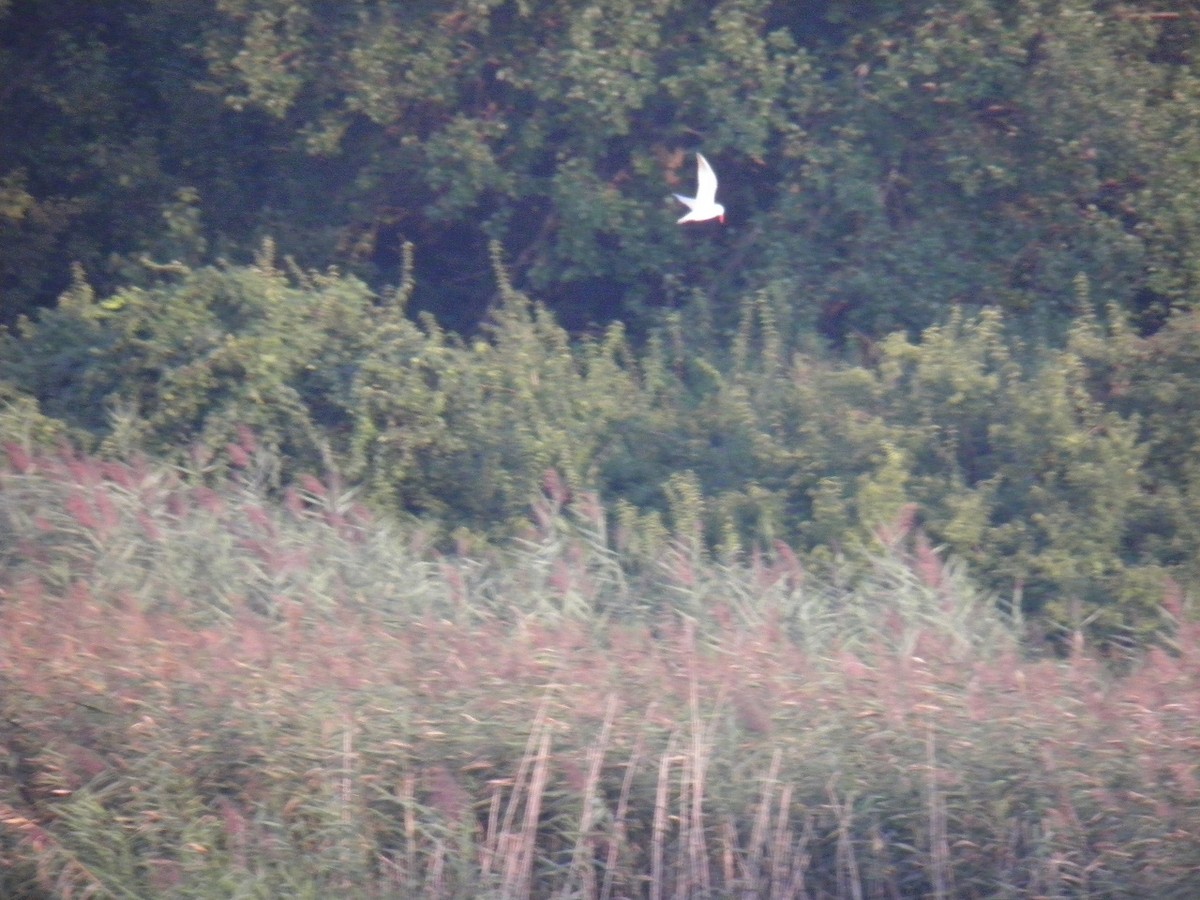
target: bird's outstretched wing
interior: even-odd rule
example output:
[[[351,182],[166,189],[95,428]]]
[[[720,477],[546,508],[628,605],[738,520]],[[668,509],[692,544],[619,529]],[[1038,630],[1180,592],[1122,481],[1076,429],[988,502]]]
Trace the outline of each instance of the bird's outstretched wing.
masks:
[[[697,203],[706,206],[714,205],[717,188],[717,179],[714,171],[703,155],[697,153],[698,173],[698,184],[696,198]]]

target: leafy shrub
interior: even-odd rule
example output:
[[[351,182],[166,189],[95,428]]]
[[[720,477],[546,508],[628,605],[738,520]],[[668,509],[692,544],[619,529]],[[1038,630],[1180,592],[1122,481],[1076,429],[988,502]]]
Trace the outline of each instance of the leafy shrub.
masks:
[[[96,298],[82,280],[50,311],[7,338],[0,376],[39,402],[36,426],[87,431],[111,458],[149,452],[197,472],[219,472],[236,463],[246,426],[277,467],[259,475],[278,488],[314,473],[362,487],[364,502],[395,517],[416,517],[442,547],[454,536],[504,540],[523,531],[530,503],[554,474],[562,501],[596,491],[624,550],[653,562],[670,530],[730,558],[780,540],[799,545],[806,560],[822,562],[874,552],[881,528],[915,515],[932,537],[970,564],[989,589],[1030,615],[1041,633],[1061,640],[1081,627],[1118,645],[1140,644],[1169,625],[1156,599],[1167,574],[1191,580],[1196,554],[1190,460],[1195,418],[1186,406],[1192,318],[1182,314],[1154,338],[1138,338],[1114,309],[1107,326],[1085,313],[1064,349],[1032,349],[1016,339],[998,312],[952,319],[913,338],[898,333],[870,349],[871,359],[856,366],[806,348],[775,294],[761,293],[744,302],[738,326],[727,337],[701,303],[669,321],[636,349],[617,325],[589,340],[573,340],[545,309],[511,286],[495,245],[492,262],[500,291],[485,329],[468,341],[402,309],[412,284],[379,298],[352,277],[280,272],[265,253],[253,267],[184,271],[177,282]]]
[[[331,446],[351,426],[350,395],[356,369],[381,321],[401,317],[402,296],[381,301],[354,278],[294,272],[289,276],[275,268],[269,242],[254,267],[181,269],[177,280],[149,289],[129,288],[98,300],[80,272],[56,308],[18,326],[19,340],[7,342],[3,374],[39,400],[42,411],[104,441],[115,455],[135,448],[168,456],[193,445],[216,449],[235,439],[238,426],[252,426],[266,442],[283,447],[298,466],[332,465]]]

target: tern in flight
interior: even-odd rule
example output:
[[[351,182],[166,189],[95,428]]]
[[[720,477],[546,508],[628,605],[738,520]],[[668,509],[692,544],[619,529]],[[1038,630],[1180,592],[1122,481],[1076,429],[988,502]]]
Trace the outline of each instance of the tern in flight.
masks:
[[[677,194],[673,195],[690,210],[678,220],[678,224],[704,221],[715,218],[724,223],[725,207],[715,201],[717,186],[717,179],[711,166],[701,153],[697,153],[698,181],[696,197],[690,198]]]

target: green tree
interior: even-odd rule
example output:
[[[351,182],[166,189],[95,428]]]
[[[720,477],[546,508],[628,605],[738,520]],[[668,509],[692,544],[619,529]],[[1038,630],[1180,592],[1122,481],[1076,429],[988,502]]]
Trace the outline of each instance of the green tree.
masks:
[[[83,262],[101,290],[146,275],[136,261],[200,263],[272,237],[305,267],[338,263],[374,285],[400,276],[402,242],[416,243],[423,277],[414,304],[461,331],[483,320],[495,294],[486,245],[503,241],[518,285],[534,290],[573,331],[620,316],[642,335],[648,322],[640,314],[708,294],[722,330],[735,329],[740,298],[762,289],[803,312],[797,323],[837,338],[926,328],[956,305],[997,305],[1049,337],[1066,334],[1073,277],[1086,272],[1098,302],[1115,301],[1155,328],[1170,307],[1190,305],[1195,276],[1197,142],[1196,21],[1167,7],[1081,1],[791,5],[758,0],[526,0],[348,1],[222,0],[211,5],[124,0],[110,5],[10,3],[0,49],[5,131],[0,137],[0,278],[10,319],[66,282],[69,261]],[[731,213],[727,228],[677,229],[671,191],[689,186],[696,147],[714,160]]]
[[[71,262],[82,262],[107,288],[128,279],[139,254],[197,263],[207,250],[229,247],[217,237],[206,248],[204,236],[172,211],[198,207],[200,196],[180,190],[203,183],[205,215],[217,215],[221,200],[220,181],[251,162],[237,143],[251,120],[236,122],[224,113],[219,97],[195,89],[205,75],[204,60],[194,49],[207,15],[188,2],[44,3],[18,1],[0,8],[0,112],[5,122],[0,144],[0,321],[10,323],[37,303],[44,304],[69,283]]]
[[[1197,33],[1179,17],[1072,0],[1056,3],[878,4],[866,15],[832,3],[814,15],[755,0],[718,3],[549,0],[528,3],[344,4],[330,10],[308,3],[233,0],[220,5],[233,24],[209,44],[215,72],[236,105],[257,106],[286,121],[313,152],[360,159],[369,146],[375,161],[361,166],[354,190],[389,198],[387,218],[366,226],[378,240],[400,231],[422,244],[463,246],[463,225],[502,239],[514,255],[516,275],[580,323],[671,301],[681,286],[712,291],[728,316],[745,290],[780,285],[832,335],[925,327],[955,304],[997,304],[1060,337],[1071,311],[1071,280],[1085,271],[1097,296],[1151,311],[1189,301],[1185,262],[1197,226],[1183,186],[1196,182],[1196,87],[1186,62]],[[673,228],[665,194],[672,184],[690,179],[689,148],[699,144],[715,160],[734,211],[733,226],[718,236]],[[480,239],[475,257],[474,311],[487,269]]]

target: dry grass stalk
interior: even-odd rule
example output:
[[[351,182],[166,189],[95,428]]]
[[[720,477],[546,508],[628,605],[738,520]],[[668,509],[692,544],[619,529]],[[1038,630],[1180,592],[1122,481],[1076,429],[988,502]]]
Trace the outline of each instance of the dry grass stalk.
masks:
[[[793,874],[801,874],[804,870],[798,869],[797,873],[792,872],[790,862],[791,855],[790,851],[795,841],[794,832],[790,826],[793,785],[785,784],[782,788],[777,816],[771,845],[770,874],[771,895],[772,900],[783,900],[796,896],[798,892],[792,884]]]
[[[835,782],[832,778],[827,786],[827,794],[837,822],[837,873],[840,891],[847,891],[853,900],[863,900],[863,890],[860,872],[852,834],[852,826],[854,793],[848,794],[844,801],[838,798]]]
[[[778,782],[779,771],[782,761],[782,749],[777,747],[773,750],[770,767],[765,778],[750,837],[744,877],[751,889],[762,892],[762,868],[764,851],[766,847],[766,833],[770,819],[774,790]]]
[[[645,728],[639,730],[629,759],[626,765],[614,818],[612,835],[609,844],[600,896],[600,900],[609,900],[614,886],[619,853],[627,844],[628,825],[627,820],[630,795],[634,779],[644,751],[645,737]],[[645,717],[646,722],[651,720],[657,705],[652,702]]]
[[[535,748],[545,726],[549,701],[549,693],[545,693],[543,697],[526,741],[526,745],[512,783],[512,790],[505,811],[503,822],[497,836],[497,847],[512,834],[526,779],[535,756]]]
[[[405,839],[405,852],[406,856],[405,877],[414,883],[418,872],[418,850],[415,794],[416,776],[415,772],[406,772],[401,783],[400,801],[403,811],[403,824]]]
[[[727,886],[735,885],[739,880],[737,859],[740,854],[740,850],[736,824],[732,816],[726,815],[721,823],[721,831],[719,843],[722,883]]]
[[[652,831],[651,854],[651,873],[650,896],[651,900],[662,900],[665,883],[665,871],[664,867],[665,845],[669,814],[668,809],[670,774],[670,768],[675,759],[676,734],[672,733],[669,738],[667,747],[660,756],[656,786]]]
[[[679,776],[677,821],[679,857],[676,869],[676,897],[687,897],[696,883],[694,861],[693,829],[691,820],[693,791],[692,782],[695,776],[694,751],[687,749],[682,755]]]
[[[444,840],[435,837],[431,862],[425,881],[426,888],[432,897],[439,898],[446,896],[446,879],[445,875],[446,861],[446,846]]]
[[[537,855],[537,837],[542,804],[548,779],[551,741],[551,733],[548,727],[543,726],[541,737],[532,769],[522,830],[516,850],[514,865],[506,869],[504,884],[505,897],[528,897],[532,895],[533,868]]]
[[[680,840],[687,853],[688,864],[685,884],[688,891],[712,892],[712,881],[705,835],[704,802],[712,736],[715,729],[718,715],[724,702],[727,685],[722,681],[710,720],[706,723],[701,715],[699,697],[699,662],[697,654],[694,625],[689,621],[685,635],[688,658],[689,680],[689,708],[691,731],[691,751],[681,773],[681,791]]]
[[[354,724],[352,712],[347,711],[344,715],[342,734],[342,758],[339,801],[341,820],[344,825],[350,825],[354,814],[353,805],[353,784],[355,769],[355,756],[353,747],[354,733]]]
[[[496,843],[496,852],[503,864],[502,882],[505,897],[529,896],[532,882],[532,869],[536,854],[537,835],[541,804],[548,776],[548,765],[551,738],[547,715],[550,695],[548,691],[543,697],[528,737],[524,754],[520,760],[502,825]],[[514,822],[523,799],[524,813],[520,832],[514,832]]]
[[[941,900],[952,895],[952,878],[949,845],[947,833],[947,815],[945,799],[938,787],[938,768],[936,756],[935,735],[932,721],[927,726],[926,749],[927,753],[928,807],[931,871],[934,898]]]
[[[587,751],[588,769],[582,795],[582,808],[579,825],[579,833],[572,855],[570,866],[561,893],[564,900],[572,894],[578,878],[583,878],[588,882],[584,887],[584,896],[596,896],[593,863],[595,843],[592,831],[596,805],[600,802],[598,796],[601,772],[619,703],[617,696],[613,694],[609,696],[600,733],[596,741]]]
[[[806,881],[811,865],[811,855],[808,848],[815,839],[816,831],[813,813],[809,812],[805,814],[803,832],[799,840],[795,842],[787,867],[790,871],[790,878],[779,896],[785,898],[799,898],[799,900],[809,900],[810,896],[806,888]]]
[[[499,844],[501,836],[501,830],[499,826],[504,780],[497,779],[490,782],[491,791],[488,810],[487,828],[479,847],[479,866],[482,874],[485,878],[491,874],[499,851]]]

